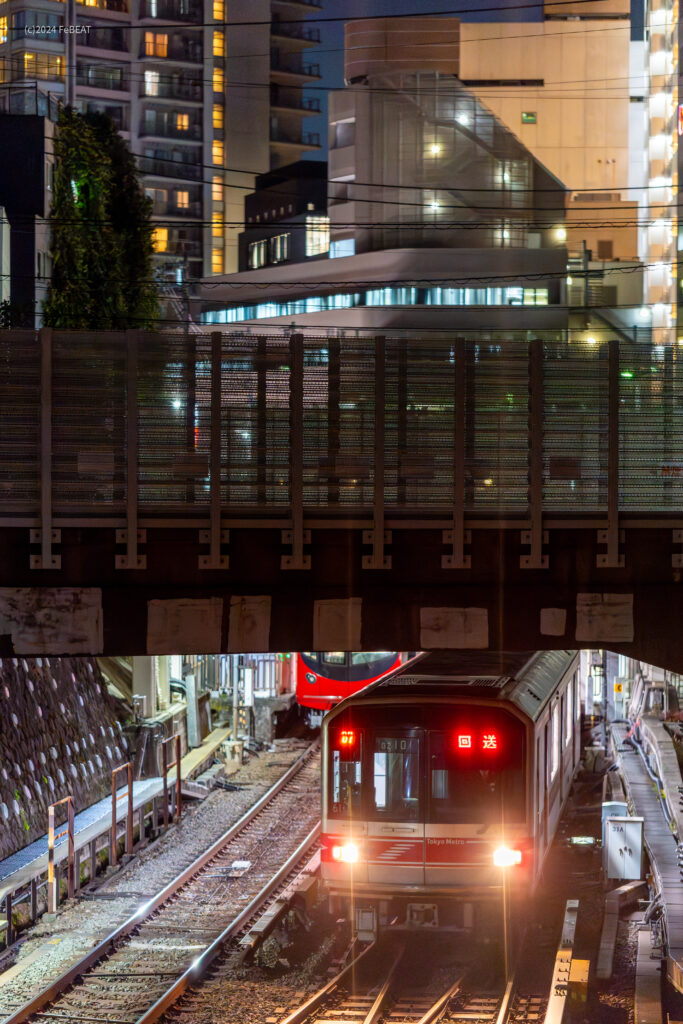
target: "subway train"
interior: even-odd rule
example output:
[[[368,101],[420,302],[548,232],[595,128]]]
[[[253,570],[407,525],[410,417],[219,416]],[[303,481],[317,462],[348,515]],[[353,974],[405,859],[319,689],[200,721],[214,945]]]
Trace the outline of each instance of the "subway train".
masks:
[[[375,682],[381,677],[404,664],[414,652],[339,652],[301,652],[297,653],[296,698],[299,705],[309,709],[308,716],[309,724],[313,726],[320,725],[323,713],[350,696]]]
[[[579,655],[574,650],[542,652],[440,652],[421,655],[370,690],[342,702],[324,718],[322,729],[323,770],[321,871],[334,913],[351,915],[359,938],[370,939],[388,926],[440,928],[467,933],[486,942],[504,913],[509,920],[535,890],[580,757]]]

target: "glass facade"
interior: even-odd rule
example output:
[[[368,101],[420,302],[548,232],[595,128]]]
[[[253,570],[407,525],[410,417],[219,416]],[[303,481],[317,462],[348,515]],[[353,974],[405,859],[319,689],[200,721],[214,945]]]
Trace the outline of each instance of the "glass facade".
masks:
[[[253,305],[245,305],[202,313],[201,321],[207,324],[231,323],[360,307],[453,306],[548,306],[548,288],[525,288],[521,286],[510,287],[450,288],[385,287],[350,293],[339,293],[331,295],[319,295],[282,302],[265,302]],[[255,268],[265,265],[267,257],[267,245],[266,240],[250,244],[249,251],[250,267]]]

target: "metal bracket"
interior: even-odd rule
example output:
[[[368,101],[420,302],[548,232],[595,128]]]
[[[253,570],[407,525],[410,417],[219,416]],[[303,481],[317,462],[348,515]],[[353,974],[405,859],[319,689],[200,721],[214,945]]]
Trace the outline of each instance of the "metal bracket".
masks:
[[[381,532],[374,529],[369,529],[362,532],[362,541],[364,545],[371,545],[373,550],[371,554],[362,556],[362,568],[384,570],[392,568],[392,556],[385,554],[385,546],[391,544],[392,538],[392,530],[383,530],[381,543],[378,534]]]
[[[31,569],[61,569],[61,555],[56,554],[52,554],[51,544],[61,544],[61,529],[51,528],[50,533],[49,542],[47,546],[49,554],[46,560],[47,564],[44,564],[43,553],[39,554],[31,554],[29,560],[29,565]],[[29,530],[30,536],[29,535],[30,544],[43,544],[43,532],[42,528],[33,528]]]
[[[625,564],[625,556],[619,552],[619,548],[625,541],[625,530],[611,531],[608,529],[601,529],[597,531],[597,540],[599,544],[607,546],[607,552],[603,554],[598,554],[596,560],[596,564],[598,568],[623,568]]]
[[[683,551],[672,553],[672,559],[671,563],[673,568],[683,568]],[[683,545],[683,530],[677,529],[672,530],[672,540],[674,544]]]
[[[534,536],[532,530],[523,530],[521,533],[521,544],[527,546],[531,549],[531,553],[527,555],[520,555],[520,568],[527,569],[547,569],[549,566],[549,555],[534,552]],[[549,541],[549,531],[543,529],[541,537],[541,548],[548,545]]]
[[[220,530],[220,541],[217,550],[211,549],[211,529],[201,529],[199,532],[199,543],[205,545],[209,545],[210,551],[208,555],[200,555],[198,558],[198,567],[201,569],[228,569],[230,563],[229,556],[221,553],[221,547],[228,544],[230,539],[230,530]]]
[[[147,569],[147,559],[146,555],[138,554],[137,545],[146,543],[146,529],[137,529],[136,536],[129,545],[129,532],[127,528],[116,529],[116,545],[128,545],[128,553],[115,556],[115,569]]]
[[[282,543],[291,546],[292,550],[291,554],[281,556],[281,570],[310,570],[311,566],[311,555],[303,553],[303,546],[311,544],[311,531],[307,529],[302,530],[300,536],[300,543],[296,544],[296,535],[294,529],[282,530]]]
[[[471,569],[471,553],[465,553],[465,547],[471,547],[472,535],[471,530],[463,530],[461,544],[456,544],[457,531],[453,529],[442,530],[442,544],[451,546],[452,553],[442,555],[441,562],[442,569]]]

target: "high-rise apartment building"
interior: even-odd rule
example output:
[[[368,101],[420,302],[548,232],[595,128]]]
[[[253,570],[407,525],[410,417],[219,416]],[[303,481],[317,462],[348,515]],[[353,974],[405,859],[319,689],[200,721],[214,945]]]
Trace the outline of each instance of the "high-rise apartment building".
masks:
[[[320,0],[236,0],[228,6],[227,0],[64,0],[0,0],[0,83],[38,82],[82,110],[101,111],[111,116],[137,156],[147,194],[152,198],[157,258],[177,281],[237,268],[236,246],[231,247],[231,188],[243,196],[245,187],[252,189],[256,175],[319,147],[319,140],[302,128],[305,119],[316,112],[316,102],[304,98],[302,86],[319,78],[319,70],[302,55],[318,42],[317,30],[303,23],[309,12],[319,10]],[[246,136],[256,142],[241,148]]]

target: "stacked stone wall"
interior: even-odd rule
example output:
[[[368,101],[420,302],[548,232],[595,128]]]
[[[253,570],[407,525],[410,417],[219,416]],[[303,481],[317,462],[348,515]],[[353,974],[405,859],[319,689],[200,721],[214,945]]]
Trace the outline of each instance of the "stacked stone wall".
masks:
[[[128,760],[128,742],[122,734],[117,703],[108,693],[95,659],[69,658],[0,658],[0,860],[28,844],[48,831],[48,805],[68,795],[73,796],[76,813],[110,792],[112,769]]]

